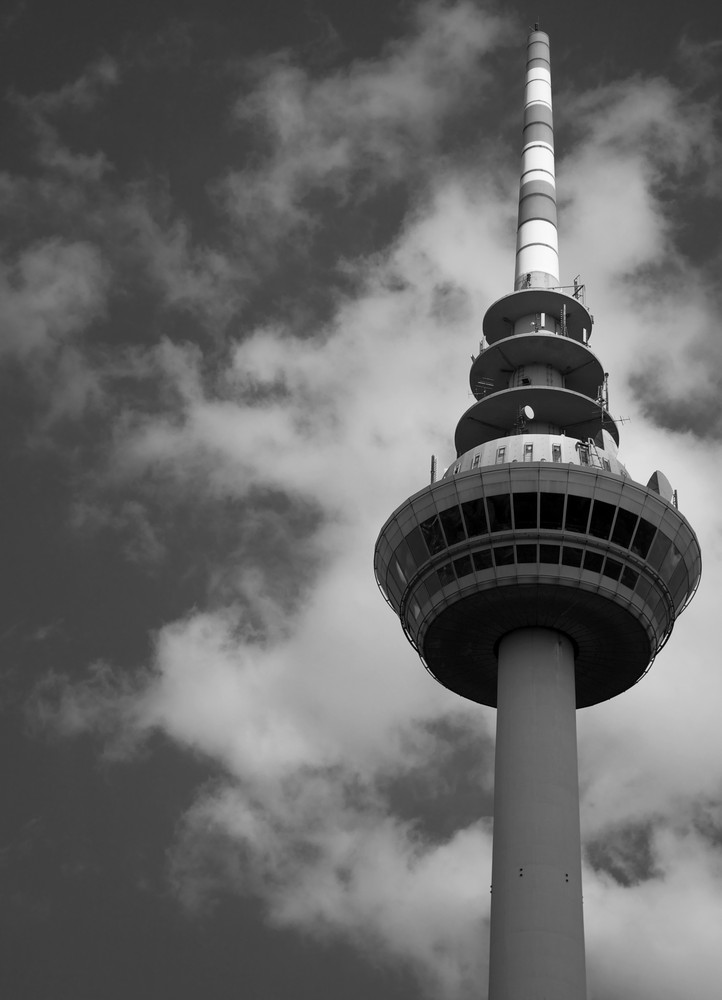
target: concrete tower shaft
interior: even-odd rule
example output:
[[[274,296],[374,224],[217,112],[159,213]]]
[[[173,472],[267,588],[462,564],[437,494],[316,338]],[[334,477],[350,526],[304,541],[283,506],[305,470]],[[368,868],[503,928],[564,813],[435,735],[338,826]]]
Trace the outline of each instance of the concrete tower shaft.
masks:
[[[380,588],[431,675],[454,693],[497,709],[490,969],[490,1000],[585,1000],[585,987],[575,710],[615,697],[644,675],[698,586],[702,559],[694,532],[673,501],[673,491],[663,474],[655,471],[645,486],[633,481],[618,456],[619,430],[609,411],[606,372],[588,346],[593,322],[575,282],[571,296],[559,284],[548,36],[535,29],[528,39],[515,289],[488,307],[483,323],[484,341],[469,374],[475,402],[460,418],[455,435],[456,457],[442,478],[409,497],[386,521],[375,546],[375,572]]]
[[[574,659],[572,643],[558,632],[536,629],[519,629],[503,638],[499,648],[499,684],[496,741],[493,858],[489,996],[494,1000],[580,1000],[586,993],[581,874],[581,852],[577,766]]]

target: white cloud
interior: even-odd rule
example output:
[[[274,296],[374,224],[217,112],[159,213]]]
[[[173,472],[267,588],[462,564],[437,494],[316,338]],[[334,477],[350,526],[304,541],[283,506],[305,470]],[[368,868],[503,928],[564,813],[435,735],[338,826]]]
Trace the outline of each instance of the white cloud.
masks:
[[[563,256],[593,281],[591,305],[604,324],[592,341],[612,374],[613,401],[620,415],[637,409],[669,430],[690,431],[719,440],[721,433],[715,402],[719,394],[720,341],[715,332],[720,299],[714,263],[693,262],[680,251],[677,241],[681,221],[679,207],[687,185],[712,197],[719,194],[714,166],[721,150],[712,107],[692,101],[666,81],[637,79],[574,97],[564,107],[564,120],[573,120],[583,138],[559,164],[559,186],[570,205],[561,214]],[[625,374],[637,400],[619,382]]]
[[[421,973],[427,991],[441,991],[446,996],[461,996],[484,975],[484,962],[478,947],[488,909],[488,887],[483,886],[484,878],[469,878],[469,871],[489,863],[489,836],[478,827],[459,831],[445,843],[430,846],[419,839],[411,826],[389,817],[385,803],[367,799],[354,803],[333,776],[309,772],[288,783],[283,811],[277,816],[261,810],[235,789],[225,787],[199,801],[190,813],[174,859],[174,874],[187,903],[196,907],[208,892],[215,896],[220,881],[228,879],[265,899],[269,920],[274,926],[293,927],[320,939],[343,936],[379,961],[392,960]]]
[[[53,121],[59,114],[86,113],[97,106],[106,90],[119,82],[119,70],[116,61],[108,56],[102,56],[73,82],[54,91],[42,92],[30,97],[13,93],[10,98],[26,117],[37,138],[37,158],[43,166],[71,178],[77,182],[97,182],[108,170],[108,163],[103,153],[99,151],[92,154],[72,152],[60,139],[57,125]]]
[[[367,195],[391,180],[406,180],[435,152],[443,125],[450,115],[468,102],[472,92],[483,101],[484,66],[481,57],[495,49],[508,33],[510,22],[466,2],[445,5],[428,1],[415,8],[413,33],[385,49],[377,60],[360,60],[332,74],[316,76],[294,62],[287,52],[258,60],[254,67],[255,86],[237,100],[236,118],[241,125],[258,127],[267,141],[267,152],[258,166],[229,172],[218,190],[230,212],[248,229],[248,238],[272,237],[275,241],[288,229],[315,224],[305,200],[309,192],[333,193],[338,200]]]
[[[88,362],[85,345],[94,324],[104,317],[110,285],[111,272],[101,252],[87,241],[71,241],[54,238],[41,241],[21,251],[16,258],[0,263],[0,321],[3,327],[0,342],[0,360],[20,362],[44,402],[43,425],[68,417],[75,419],[83,413],[90,403],[98,404],[103,396],[101,381],[95,366]],[[35,429],[28,426],[31,437]]]
[[[103,314],[109,279],[108,269],[96,248],[86,243],[51,239],[24,250],[13,263],[4,265],[0,274],[0,305],[3,315],[3,339],[0,349],[21,357],[55,350],[65,342],[84,333],[89,323]]]
[[[108,55],[103,55],[86,69],[84,73],[74,81],[54,91],[41,92],[30,98],[14,97],[17,101],[37,115],[49,115],[66,110],[84,112],[96,106],[107,88],[117,85],[119,81],[119,68],[117,62]]]
[[[590,1000],[603,1000],[623,994],[633,1000],[644,1000],[651,995],[664,1000],[675,1000],[693,990],[697,996],[714,997],[719,980],[720,966],[717,931],[722,913],[722,868],[719,855],[719,819],[716,815],[717,839],[712,843],[694,829],[681,827],[664,830],[654,836],[654,857],[660,871],[657,878],[623,889],[610,878],[585,873],[585,919],[589,951]]]
[[[314,572],[298,582],[286,565],[272,581],[239,525],[207,605],[158,630],[154,658],[137,687],[115,689],[106,669],[79,689],[55,688],[56,723],[67,732],[87,728],[109,733],[118,752],[158,729],[183,749],[216,762],[223,776],[189,811],[174,857],[177,890],[193,905],[227,886],[262,897],[271,921],[319,935],[341,935],[412,964],[429,992],[460,997],[483,965],[490,840],[485,826],[470,827],[440,843],[398,814],[382,783],[454,754],[434,726],[452,720],[459,733],[488,732],[494,715],[454,699],[425,675],[373,584],[371,560],[375,534],[394,507],[426,482],[431,450],[449,462],[454,423],[467,403],[467,355],[477,347],[484,305],[512,287],[513,237],[508,183],[488,160],[472,173],[425,158],[445,114],[502,29],[467,3],[449,7],[423,6],[417,33],[375,63],[357,63],[346,73],[313,80],[284,56],[263,66],[253,100],[239,113],[269,129],[269,158],[263,174],[250,171],[228,180],[236,221],[272,210],[285,226],[304,214],[303,194],[316,184],[341,192],[359,161],[376,176],[400,176],[414,156],[426,163],[426,191],[392,246],[372,259],[347,262],[356,290],[338,301],[333,317],[304,338],[282,320],[239,333],[231,342],[226,369],[207,372],[200,348],[164,341],[143,353],[139,371],[160,381],[166,412],[139,412],[129,403],[115,426],[107,476],[112,488],[149,480],[168,504],[183,500],[205,513],[221,498],[249,504],[260,492],[319,509],[319,518],[298,538],[270,502],[244,526],[263,550],[264,531],[274,535],[274,551],[314,563]],[[715,851],[694,829],[695,816],[720,794],[722,746],[715,714],[720,685],[713,670],[715,595],[722,586],[719,555],[720,517],[708,480],[721,455],[689,434],[665,433],[649,422],[622,375],[662,340],[671,360],[664,387],[673,394],[689,352],[675,334],[685,320],[696,344],[716,320],[698,267],[681,255],[659,183],[672,169],[678,178],[709,163],[708,118],[665,83],[634,81],[577,99],[588,125],[559,174],[566,202],[561,235],[564,256],[584,270],[598,322],[593,344],[618,382],[614,410],[635,413],[621,448],[633,475],[646,480],[650,460],[670,473],[710,554],[703,587],[647,679],[620,700],[579,714],[584,834],[634,871],[622,836],[627,829],[650,828],[651,874],[626,889],[600,867],[587,873],[586,905],[595,996],[619,995],[622,969],[639,978],[629,996],[673,996],[682,974],[672,968],[673,943],[691,935],[682,907],[713,917],[721,897]],[[166,281],[169,300],[204,307],[227,280],[228,260],[203,264],[187,230],[160,231],[144,217],[138,226]],[[716,948],[699,917],[688,949],[703,970],[695,995],[713,998]],[[664,264],[686,282],[659,288],[658,268]],[[278,581],[301,592],[290,612]],[[37,339],[50,339],[49,318]]]
[[[130,191],[119,199],[114,217],[129,245],[130,254],[135,262],[145,266],[144,278],[158,289],[167,308],[189,312],[202,322],[204,333],[219,337],[223,335],[227,325],[242,303],[240,285],[248,281],[248,264],[242,260],[232,260],[225,251],[193,241],[189,222],[171,211],[166,194],[145,187]]]

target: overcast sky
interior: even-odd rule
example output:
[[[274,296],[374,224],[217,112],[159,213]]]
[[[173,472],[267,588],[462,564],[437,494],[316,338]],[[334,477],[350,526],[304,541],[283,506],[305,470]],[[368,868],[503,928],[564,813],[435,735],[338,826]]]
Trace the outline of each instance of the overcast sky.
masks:
[[[10,1000],[293,999],[300,997],[461,1000],[486,997],[494,712],[456,698],[427,676],[377,589],[372,572],[373,542],[392,509],[427,483],[430,455],[451,463],[455,422],[469,404],[468,368],[487,305],[512,288],[526,30],[537,16],[551,36],[563,281],[581,275],[596,323],[591,345],[609,372],[611,412],[623,419],[621,458],[641,483],[658,467],[671,481],[703,547],[703,585],[647,677],[630,693],[578,714],[589,1000],[718,1000],[722,974],[722,664],[717,627],[722,579],[721,121],[722,17],[715,3],[606,2],[598,19],[580,5],[376,0],[123,1],[7,0],[1,18],[0,371],[3,554],[0,989]]]

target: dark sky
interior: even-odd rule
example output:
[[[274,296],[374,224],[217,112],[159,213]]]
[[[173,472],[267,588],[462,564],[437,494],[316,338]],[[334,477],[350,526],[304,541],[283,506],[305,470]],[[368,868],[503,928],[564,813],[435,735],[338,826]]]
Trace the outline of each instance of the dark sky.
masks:
[[[376,590],[370,565],[376,533],[396,505],[425,484],[430,452],[449,464],[454,421],[466,406],[466,367],[489,303],[510,289],[525,35],[534,18],[551,34],[559,162],[562,257],[595,288],[595,349],[609,366],[632,476],[666,468],[703,543],[706,583],[647,681],[624,699],[579,716],[590,978],[595,1000],[679,997],[676,974],[700,1000],[716,997],[721,969],[713,935],[722,909],[722,777],[713,597],[720,580],[722,525],[713,495],[719,477],[719,94],[722,18],[717,4],[611,3],[598,10],[557,2],[539,8],[459,2],[40,2],[17,0],[0,13],[0,216],[0,447],[4,577],[0,695],[4,804],[0,821],[0,993],[13,1000],[343,996],[388,998],[485,996],[493,713],[459,704],[425,675]]]

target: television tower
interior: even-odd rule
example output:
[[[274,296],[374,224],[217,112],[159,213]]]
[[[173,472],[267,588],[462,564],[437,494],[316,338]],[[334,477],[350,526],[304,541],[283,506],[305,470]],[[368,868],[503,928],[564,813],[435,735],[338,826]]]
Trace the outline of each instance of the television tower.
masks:
[[[460,417],[455,434],[456,460],[440,478],[409,498],[387,519],[375,547],[375,574],[380,587],[430,674],[451,691],[497,710],[489,1000],[583,1000],[586,992],[575,710],[612,698],[638,682],[669,637],[676,617],[693,597],[701,576],[701,548],[664,474],[655,471],[646,486],[633,481],[618,456],[619,431],[608,405],[607,374],[588,346],[593,323],[579,281],[564,287],[559,280],[549,42],[547,34],[535,28],[528,37],[522,154],[514,290],[489,306],[483,321],[484,343],[471,368],[470,383],[476,402]]]

